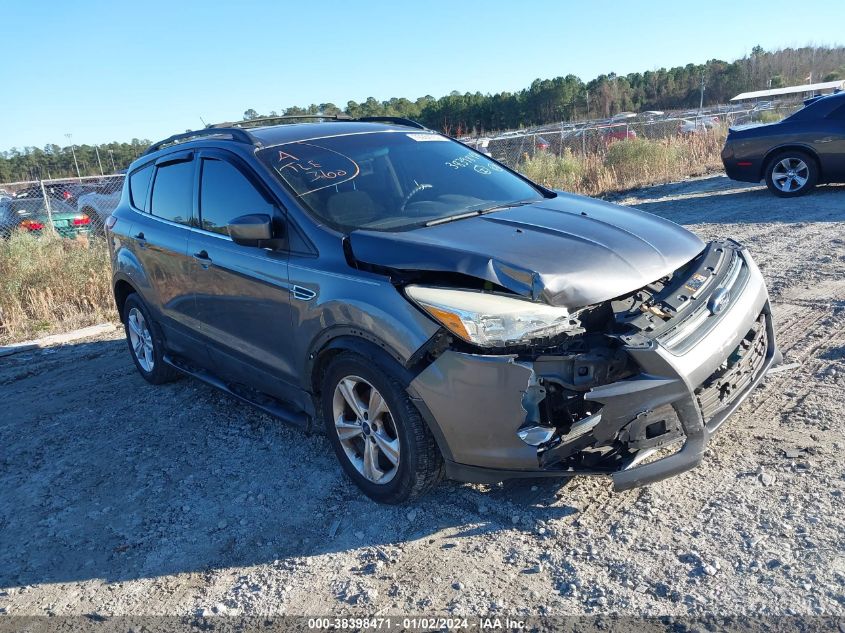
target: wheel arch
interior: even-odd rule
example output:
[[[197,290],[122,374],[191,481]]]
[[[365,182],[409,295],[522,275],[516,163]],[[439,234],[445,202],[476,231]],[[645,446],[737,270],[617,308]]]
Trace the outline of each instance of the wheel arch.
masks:
[[[821,182],[823,175],[821,162],[817,153],[812,147],[801,143],[789,143],[777,146],[771,149],[765,154],[761,163],[761,170],[760,179],[766,178],[769,165],[773,158],[778,154],[787,151],[799,151],[808,155],[814,160],[819,176],[819,182]]]
[[[124,278],[120,276],[114,283],[113,292],[118,313],[122,321],[124,317],[123,310],[125,302],[129,295],[139,292],[134,285]]]
[[[116,250],[112,257],[112,286],[119,313],[122,319],[122,306],[127,294],[118,295],[118,284],[121,283],[121,292],[126,293],[128,285],[132,292],[136,292],[145,302],[148,307],[154,312],[155,301],[151,301],[155,296],[145,270],[135,254],[123,245]]]
[[[401,357],[385,343],[374,336],[359,330],[349,328],[337,329],[343,331],[336,336],[328,338],[309,359],[309,367],[306,373],[310,381],[310,389],[318,416],[323,414],[321,404],[321,384],[323,376],[332,359],[343,352],[354,352],[372,361],[382,370],[397,375],[433,436],[442,455],[447,459],[452,460],[452,452],[438,423],[424,402],[415,395],[410,385],[419,372],[419,368],[409,369],[402,361]]]
[[[396,372],[402,380],[409,384],[415,375],[405,366],[403,357],[394,349],[378,337],[363,330],[350,327],[336,327],[325,331],[315,340],[309,353],[305,375],[307,382],[306,386],[315,398],[319,397],[322,378],[326,368],[333,358],[344,351],[351,351],[370,359],[382,369],[387,371]]]

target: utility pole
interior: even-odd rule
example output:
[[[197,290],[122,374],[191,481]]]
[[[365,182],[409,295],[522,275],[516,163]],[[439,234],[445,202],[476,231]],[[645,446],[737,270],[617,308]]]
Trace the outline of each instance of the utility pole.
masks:
[[[73,153],[74,162],[78,178],[81,179],[81,175],[80,172],[79,167],[75,153],[75,149],[72,140],[72,134],[70,133],[64,134],[68,139],[71,145],[72,155]]]
[[[98,162],[99,168],[101,173],[101,177],[104,173],[98,149],[98,148],[95,144],[95,151]]]
[[[586,119],[589,120],[589,91],[585,89],[586,95]]]
[[[108,149],[108,150],[110,157],[113,170],[113,172],[116,172],[116,169],[113,155],[113,151],[112,149]]]
[[[700,97],[699,116],[703,108],[703,103],[705,87],[705,78],[704,73],[702,70],[700,81]]]
[[[813,71],[815,67],[816,50],[816,46],[814,45],[812,50],[812,54],[811,71],[809,76],[810,78],[810,82],[812,85],[813,79]]]

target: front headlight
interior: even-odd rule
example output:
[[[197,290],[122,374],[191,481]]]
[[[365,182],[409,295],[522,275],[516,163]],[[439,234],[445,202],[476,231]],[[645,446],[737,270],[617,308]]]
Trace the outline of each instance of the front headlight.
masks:
[[[407,296],[451,332],[466,341],[485,347],[501,347],[529,342],[536,339],[555,336],[566,332],[581,333],[580,322],[566,309],[486,292],[427,287],[411,285],[404,288]]]

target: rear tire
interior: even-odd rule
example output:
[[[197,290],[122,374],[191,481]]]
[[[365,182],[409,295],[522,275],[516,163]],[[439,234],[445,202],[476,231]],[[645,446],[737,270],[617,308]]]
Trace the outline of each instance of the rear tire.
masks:
[[[786,150],[775,155],[767,164],[765,172],[766,184],[770,191],[779,197],[796,197],[808,193],[818,183],[819,169],[815,159],[807,153],[797,150]]]
[[[164,344],[158,328],[141,298],[136,292],[128,295],[124,303],[122,312],[127,341],[131,355],[137,369],[144,379],[153,384],[158,385],[173,381],[181,377],[180,372],[164,362]]]
[[[398,375],[353,352],[342,352],[330,361],[323,376],[321,388],[321,411],[327,435],[345,472],[368,497],[379,503],[398,504],[425,494],[437,485],[443,475],[443,460],[435,440],[419,412],[409,397]]]

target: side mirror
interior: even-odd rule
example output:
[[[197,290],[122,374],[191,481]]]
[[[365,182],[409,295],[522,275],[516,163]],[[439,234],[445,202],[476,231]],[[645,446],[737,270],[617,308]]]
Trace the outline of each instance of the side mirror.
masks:
[[[262,242],[273,239],[272,223],[271,216],[264,214],[250,214],[237,217],[230,221],[227,228],[230,236],[235,243],[244,246],[262,246]]]

